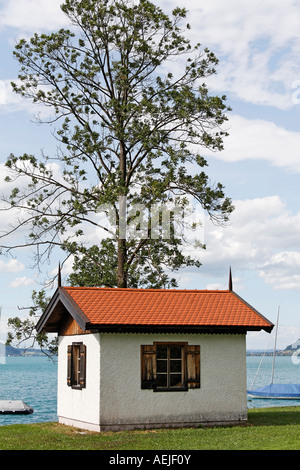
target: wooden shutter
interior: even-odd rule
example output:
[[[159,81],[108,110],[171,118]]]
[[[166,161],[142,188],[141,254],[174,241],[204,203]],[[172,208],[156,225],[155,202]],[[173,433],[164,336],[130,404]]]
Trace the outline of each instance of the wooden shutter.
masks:
[[[79,371],[79,382],[80,388],[85,388],[86,384],[86,346],[82,343],[80,343],[80,362],[79,366],[80,370]]]
[[[188,388],[200,388],[200,345],[187,345],[186,353],[187,373],[187,380],[186,380]]]
[[[152,389],[155,387],[156,371],[156,349],[155,345],[142,345],[141,348],[141,389]]]
[[[70,386],[72,385],[72,345],[69,345],[67,349],[67,385]]]

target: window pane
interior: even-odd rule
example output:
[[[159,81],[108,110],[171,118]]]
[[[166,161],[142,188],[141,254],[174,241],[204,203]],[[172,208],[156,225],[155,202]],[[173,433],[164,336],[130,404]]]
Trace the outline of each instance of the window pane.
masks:
[[[177,386],[181,386],[182,384],[181,374],[170,374],[170,386],[173,387]]]
[[[73,360],[72,369],[72,384],[74,385],[78,385],[79,381],[79,369],[80,353],[79,346],[75,345],[73,345],[73,349],[72,356]]]
[[[179,359],[181,358],[181,354],[182,348],[181,346],[173,345],[171,345],[170,348],[170,358],[173,359]]]
[[[176,343],[178,344],[156,344],[156,384],[158,388],[165,389],[180,388],[183,384],[183,345]]]
[[[158,359],[157,362],[157,372],[167,372],[167,360],[163,359],[163,360]]]
[[[156,385],[159,387],[167,387],[167,374],[163,374],[159,373],[157,375],[156,381]]]
[[[181,373],[181,369],[182,361],[180,360],[171,360],[170,363],[170,372],[177,372]]]
[[[161,345],[157,345],[156,356],[157,354],[157,359],[167,359],[167,346]]]

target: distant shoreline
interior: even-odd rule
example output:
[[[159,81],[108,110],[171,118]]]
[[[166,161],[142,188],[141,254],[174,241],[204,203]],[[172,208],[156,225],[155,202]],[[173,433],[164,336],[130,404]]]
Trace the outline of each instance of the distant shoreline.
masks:
[[[266,352],[262,351],[248,350],[250,351],[246,351],[246,355],[249,356],[273,356],[275,352],[267,350],[269,351]],[[291,356],[296,353],[297,350],[277,350],[275,354],[275,356]]]
[[[44,355],[48,353],[48,351],[43,352],[41,349],[29,348],[19,348],[8,345],[8,346],[1,342],[0,343],[0,356],[9,357],[31,357],[46,356]]]
[[[31,357],[44,356],[45,352],[41,351],[40,349],[26,348],[18,348],[11,346],[7,346],[0,342],[0,346],[2,346],[2,353],[5,349],[5,354],[2,356],[9,357],[17,357],[24,356]],[[250,349],[246,351],[246,356],[273,356],[274,353],[273,350],[269,349],[267,351]],[[286,349],[284,350],[277,350],[275,356],[292,356],[298,349]]]

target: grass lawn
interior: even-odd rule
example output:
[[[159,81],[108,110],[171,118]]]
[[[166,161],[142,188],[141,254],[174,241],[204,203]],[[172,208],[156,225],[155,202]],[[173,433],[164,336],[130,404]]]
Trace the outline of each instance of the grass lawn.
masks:
[[[249,409],[247,424],[238,426],[208,427],[178,429],[144,430],[99,433],[83,431],[79,429],[54,423],[43,423],[0,426],[0,450],[129,450],[239,450],[300,450],[300,407]]]

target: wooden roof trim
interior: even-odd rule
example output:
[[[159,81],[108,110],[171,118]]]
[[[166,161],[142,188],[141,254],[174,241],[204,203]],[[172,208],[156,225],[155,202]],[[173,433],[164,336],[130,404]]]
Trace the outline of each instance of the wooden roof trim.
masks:
[[[71,315],[78,324],[83,331],[85,331],[87,323],[89,323],[89,320],[85,314],[80,308],[77,304],[68,293],[63,286],[60,289],[62,302]]]
[[[86,330],[86,326],[89,321],[84,313],[78,306],[64,288],[65,287],[58,287],[48,305],[46,309],[37,323],[36,328],[37,333],[41,333],[52,314],[59,302],[61,302],[70,314],[78,324],[80,328],[84,331]]]
[[[39,319],[37,323],[35,328],[36,328],[37,333],[41,333],[43,330],[45,324],[51,315],[58,302],[59,293],[59,289],[57,289],[51,299],[45,310]]]

